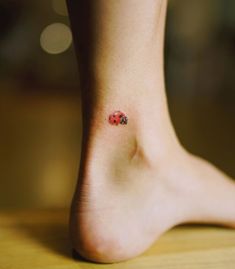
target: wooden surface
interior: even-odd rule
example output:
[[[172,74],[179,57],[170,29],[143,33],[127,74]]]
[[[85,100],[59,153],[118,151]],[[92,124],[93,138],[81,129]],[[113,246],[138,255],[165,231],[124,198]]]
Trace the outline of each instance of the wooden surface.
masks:
[[[17,212],[13,211],[0,214],[0,269],[36,269],[40,268],[51,269],[91,269],[99,268],[142,269],[146,268],[169,269],[194,269],[198,268],[215,269],[219,268],[228,269],[235,269],[235,231],[226,228],[203,226],[184,226],[175,228],[164,235],[145,253],[141,256],[129,261],[121,263],[109,265],[103,265],[95,264],[83,261],[76,261],[71,258],[71,252],[67,233],[68,211],[46,211],[38,210],[33,212],[27,211]]]

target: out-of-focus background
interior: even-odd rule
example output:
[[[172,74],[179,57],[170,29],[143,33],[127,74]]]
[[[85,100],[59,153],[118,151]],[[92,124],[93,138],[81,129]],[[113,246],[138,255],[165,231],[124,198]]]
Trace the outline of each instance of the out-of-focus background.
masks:
[[[0,209],[9,208],[57,208],[69,206],[75,184],[79,167],[81,134],[81,121],[79,79],[66,7],[64,0],[33,1],[25,0],[0,1]],[[166,59],[166,85],[172,119],[181,141],[190,151],[209,160],[230,175],[235,177],[235,24],[235,0],[170,0],[167,19],[165,55]]]

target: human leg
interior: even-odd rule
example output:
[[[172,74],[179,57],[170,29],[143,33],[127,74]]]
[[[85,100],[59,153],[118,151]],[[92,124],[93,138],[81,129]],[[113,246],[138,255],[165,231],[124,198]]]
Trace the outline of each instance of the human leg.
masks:
[[[112,262],[130,258],[141,253],[148,247],[164,232],[175,225],[187,222],[214,222],[235,227],[235,184],[228,177],[206,162],[190,154],[182,148],[176,136],[169,117],[165,93],[163,65],[163,49],[165,17],[167,2],[163,0],[114,0],[80,1],[68,0],[69,11],[80,68],[84,125],[82,155],[79,178],[73,201],[71,213],[71,235],[74,247],[83,257],[100,262]],[[109,124],[107,116],[115,110],[125,111],[129,119],[127,125],[114,126]]]

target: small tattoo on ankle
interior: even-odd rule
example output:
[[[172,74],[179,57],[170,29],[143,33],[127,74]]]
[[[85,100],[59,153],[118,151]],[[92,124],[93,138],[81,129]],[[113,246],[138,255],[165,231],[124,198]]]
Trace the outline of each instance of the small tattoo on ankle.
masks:
[[[109,115],[109,119],[108,119],[110,124],[113,125],[119,125],[119,124],[123,125],[127,125],[128,121],[128,119],[126,115],[124,115],[126,114],[120,111],[114,111],[113,113]]]

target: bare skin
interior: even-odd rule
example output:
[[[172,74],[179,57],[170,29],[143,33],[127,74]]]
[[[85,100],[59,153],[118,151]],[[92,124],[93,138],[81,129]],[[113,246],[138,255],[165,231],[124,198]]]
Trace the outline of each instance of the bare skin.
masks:
[[[108,263],[126,260],[142,253],[162,234],[175,225],[190,222],[219,224],[235,228],[235,183],[227,176],[205,161],[188,153],[180,144],[176,136],[169,117],[165,93],[163,66],[163,49],[165,16],[167,4],[166,0],[67,0],[80,68],[82,94],[84,133],[79,177],[72,205],[70,224],[71,236],[74,249],[87,259],[97,262]],[[108,122],[108,115],[116,110],[121,110],[128,115],[129,121],[127,125],[112,126]]]

